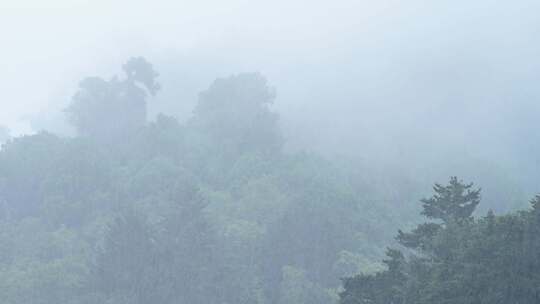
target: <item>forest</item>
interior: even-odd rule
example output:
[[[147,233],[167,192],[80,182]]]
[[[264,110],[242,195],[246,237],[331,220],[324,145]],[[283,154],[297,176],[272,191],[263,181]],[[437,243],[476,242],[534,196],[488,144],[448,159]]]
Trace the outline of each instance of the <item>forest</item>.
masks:
[[[302,304],[509,303],[524,304],[540,303],[540,196],[521,202],[522,208],[499,215],[492,211],[505,204],[506,195],[492,197],[484,205],[480,186],[449,174],[447,180],[435,181],[431,192],[402,176],[381,180],[368,169],[348,159],[330,159],[315,151],[288,149],[279,114],[272,107],[278,91],[261,73],[241,73],[216,79],[200,94],[189,119],[183,121],[163,113],[149,120],[148,103],[163,90],[155,67],[143,57],[131,57],[122,67],[122,74],[110,78],[84,77],[64,112],[66,120],[77,132],[73,137],[46,131],[11,137],[8,128],[0,128],[0,276],[0,301],[4,304],[171,304],[175,303],[206,304]],[[511,192],[513,186],[500,182],[497,193]]]

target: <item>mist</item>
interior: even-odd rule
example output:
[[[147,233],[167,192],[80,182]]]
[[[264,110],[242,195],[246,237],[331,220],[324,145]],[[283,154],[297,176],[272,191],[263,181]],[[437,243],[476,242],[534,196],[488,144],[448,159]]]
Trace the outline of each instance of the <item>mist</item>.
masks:
[[[162,112],[184,119],[189,117],[199,92],[216,77],[242,72],[258,71],[266,75],[279,92],[275,106],[281,116],[292,148],[308,147],[331,153],[384,161],[416,162],[410,158],[422,158],[437,162],[441,154],[453,154],[454,161],[464,158],[481,159],[508,170],[529,170],[532,175],[530,160],[538,165],[534,145],[519,140],[535,135],[527,126],[534,124],[537,73],[539,46],[535,38],[539,27],[533,9],[539,5],[533,1],[521,1],[506,7],[494,1],[481,1],[466,5],[462,2],[449,4],[415,1],[404,4],[397,1],[341,1],[333,6],[321,1],[261,4],[233,0],[225,6],[208,1],[197,4],[160,2],[154,15],[147,16],[145,3],[70,2],[56,1],[46,5],[23,1],[5,8],[2,27],[7,40],[3,64],[7,92],[0,120],[18,134],[47,129],[65,132],[61,110],[67,105],[77,83],[84,75],[110,75],[130,55],[144,55],[156,65],[164,85],[163,94],[149,104],[152,113]],[[31,82],[33,90],[23,89]]]
[[[42,302],[20,290],[34,291],[40,288],[24,281],[38,275],[24,273],[19,283],[0,280],[0,292],[13,301],[35,303],[64,300],[73,303],[292,303],[374,303],[438,303],[452,300],[439,295],[424,299],[388,291],[407,280],[396,274],[390,260],[406,268],[414,266],[415,257],[438,256],[430,251],[449,234],[460,235],[453,249],[464,253],[467,237],[490,223],[506,223],[521,215],[528,226],[531,203],[539,189],[540,135],[536,130],[540,92],[539,2],[530,0],[502,3],[493,0],[467,1],[271,1],[145,1],[25,0],[0,3],[0,35],[3,39],[0,80],[4,92],[0,107],[0,192],[2,224],[8,227],[0,245],[12,250],[0,264],[16,274],[31,259],[46,269],[54,259],[42,258],[44,248],[25,248],[33,231],[43,230],[42,246],[59,237],[64,243],[48,253],[63,259],[64,275],[76,278],[78,287],[56,286],[61,295],[46,295]],[[141,282],[137,274],[126,274],[127,282],[117,276],[132,266],[114,260],[114,236],[127,241],[130,229],[141,232],[135,237],[151,251],[133,247],[141,261],[156,259],[184,274],[180,277],[151,268],[140,272],[157,280],[174,277],[182,286],[165,284],[160,293]],[[426,218],[437,223],[437,235],[421,236],[430,244],[412,245]],[[430,209],[449,190],[465,195],[447,201],[463,201],[459,207]],[[528,291],[518,290],[514,294],[486,299],[536,303]],[[213,289],[203,293],[184,283],[195,275],[199,287]],[[173,233],[181,233],[187,247],[178,245]],[[365,287],[379,279],[386,290]],[[170,250],[184,255],[157,259]],[[386,251],[387,247],[402,249],[403,255]],[[371,294],[392,294],[391,298],[372,298]],[[112,290],[98,284],[99,279],[112,284]],[[74,275],[68,268],[85,268]],[[176,200],[187,204],[177,210]],[[126,291],[144,285],[140,292]],[[95,274],[94,268],[111,270]],[[313,228],[321,239],[310,236]],[[179,289],[184,297],[169,291]],[[437,277],[428,278],[436,286]]]

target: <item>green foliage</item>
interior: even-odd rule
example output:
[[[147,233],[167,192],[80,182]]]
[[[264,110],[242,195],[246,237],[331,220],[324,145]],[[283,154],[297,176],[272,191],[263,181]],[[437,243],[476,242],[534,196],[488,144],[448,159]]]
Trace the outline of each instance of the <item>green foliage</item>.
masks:
[[[310,153],[285,153],[277,114],[272,109],[275,91],[261,74],[241,74],[216,80],[200,96],[192,118],[185,123],[160,113],[153,122],[146,122],[146,100],[160,89],[153,66],[140,57],[129,59],[123,67],[124,79],[85,78],[66,112],[80,135],[74,138],[62,138],[46,132],[7,140],[0,151],[0,298],[2,303],[71,304],[276,303],[281,304],[324,303],[367,304],[496,303],[539,304],[540,268],[540,195],[531,202],[531,210],[503,216],[488,215],[478,219],[472,218],[480,199],[480,191],[452,176],[448,185],[435,184],[433,196],[422,200],[422,214],[430,220],[407,232],[399,231],[397,241],[402,250],[388,249],[384,260],[384,246],[389,243],[397,222],[408,222],[412,219],[397,202],[413,195],[416,191],[409,181],[393,176],[383,182],[373,172],[345,161],[331,162]],[[339,279],[344,277],[343,288],[338,296]]]
[[[387,270],[373,274],[364,274],[344,279],[344,290],[340,295],[341,303],[353,304],[358,303],[417,303],[421,304],[450,303],[510,303],[531,304],[540,302],[540,275],[539,235],[540,224],[538,213],[538,196],[531,203],[531,210],[503,216],[496,216],[491,212],[481,219],[473,219],[471,215],[479,201],[479,190],[471,190],[471,184],[463,184],[453,177],[447,186],[436,185],[434,189],[436,193],[431,199],[422,200],[424,209],[423,214],[430,218],[440,219],[443,223],[424,223],[409,233],[398,232],[398,241],[408,249],[407,256],[397,250],[388,251]]]
[[[451,177],[449,184],[446,187],[436,183],[434,187],[435,194],[433,197],[426,199],[422,199],[423,209],[422,214],[428,218],[441,220],[445,222],[462,220],[470,218],[473,212],[480,201],[480,189],[475,190],[471,190],[473,184],[464,184],[457,179],[457,177]]]
[[[319,286],[308,279],[304,271],[290,266],[285,266],[282,270],[282,281],[280,290],[281,292],[278,303],[283,304],[293,303],[302,304],[330,304],[334,302],[331,290],[326,290],[320,286]]]
[[[141,58],[133,58],[124,65],[125,79],[86,78],[67,110],[68,117],[80,133],[76,138],[62,138],[46,132],[9,140],[0,151],[0,297],[3,303],[133,304],[212,303],[328,303],[336,301],[340,277],[381,267],[376,261],[381,255],[394,225],[390,204],[374,203],[374,189],[361,178],[352,174],[347,168],[311,154],[285,152],[277,114],[270,109],[276,92],[260,74],[242,74],[217,80],[201,94],[192,118],[184,124],[167,115],[158,115],[153,122],[146,122],[146,96],[155,94],[159,88],[152,66]]]

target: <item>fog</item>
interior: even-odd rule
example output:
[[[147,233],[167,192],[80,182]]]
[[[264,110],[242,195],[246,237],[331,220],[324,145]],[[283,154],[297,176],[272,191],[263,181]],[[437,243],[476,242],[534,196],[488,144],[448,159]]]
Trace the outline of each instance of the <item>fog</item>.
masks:
[[[147,98],[148,122],[157,121],[160,113],[175,117],[184,129],[201,123],[194,110],[201,101],[200,93],[210,88],[216,78],[228,79],[232,75],[254,72],[264,76],[277,93],[270,109],[278,114],[286,152],[292,154],[315,154],[361,180],[371,203],[382,201],[395,205],[391,229],[416,223],[420,197],[429,195],[433,181],[443,183],[451,176],[457,176],[482,188],[482,202],[477,215],[493,209],[497,215],[528,207],[530,198],[539,192],[540,134],[537,130],[537,118],[540,111],[540,39],[539,1],[523,0],[506,3],[493,0],[465,1],[352,1],[284,1],[210,0],[188,1],[22,0],[16,1],[4,0],[0,5],[1,68],[0,79],[3,94],[0,104],[0,142],[45,130],[62,138],[78,138],[77,128],[70,123],[65,110],[73,101],[81,80],[93,75],[107,80],[122,73],[122,66],[130,57],[143,56],[159,74],[160,92]],[[222,190],[212,175],[224,168],[218,166],[197,178],[210,199],[226,200],[216,192]],[[371,257],[378,257],[390,239],[385,231]],[[312,281],[328,288],[335,287],[319,274],[310,276],[309,269],[304,269]],[[214,207],[211,212],[232,212],[237,206],[227,211]],[[394,184],[400,184],[392,191],[386,191]]]
[[[454,2],[436,3],[429,1],[339,1],[331,5],[325,1],[276,1],[265,3],[249,1],[227,1],[227,5],[213,1],[182,2],[161,0],[152,5],[151,15],[146,1],[6,1],[2,4],[0,31],[4,41],[1,61],[4,92],[0,122],[9,126],[13,134],[27,133],[42,129],[67,132],[63,124],[62,109],[67,105],[80,79],[88,75],[104,76],[116,73],[119,65],[129,56],[143,55],[153,62],[160,74],[164,89],[149,105],[152,113],[162,112],[184,119],[189,117],[198,93],[215,78],[241,72],[259,71],[279,90],[275,106],[281,116],[291,146],[315,148],[322,151],[363,158],[403,159],[405,163],[418,156],[437,162],[441,154],[451,154],[455,157],[478,158],[504,166],[535,172],[538,166],[536,134],[532,128],[538,108],[536,100],[539,93],[536,85],[539,63],[538,23],[535,12],[539,5],[536,1],[525,1],[504,5],[497,1]]]

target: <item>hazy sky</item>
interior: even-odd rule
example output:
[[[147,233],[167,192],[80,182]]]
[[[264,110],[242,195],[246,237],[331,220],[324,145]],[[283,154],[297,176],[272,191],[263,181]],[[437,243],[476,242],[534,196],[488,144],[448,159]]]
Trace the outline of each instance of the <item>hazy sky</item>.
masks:
[[[144,55],[155,60],[164,55],[208,53],[210,57],[222,56],[221,62],[233,61],[231,57],[244,59],[241,69],[270,70],[274,68],[292,70],[307,66],[317,72],[339,73],[344,63],[352,68],[385,69],[403,59],[413,61],[417,58],[443,60],[435,57],[443,47],[457,48],[456,41],[464,47],[506,48],[534,37],[531,22],[536,26],[535,1],[513,1],[511,5],[502,6],[496,1],[421,1],[360,1],[304,1],[255,1],[241,0],[213,1],[207,0],[185,1],[31,0],[1,0],[0,5],[0,36],[2,40],[0,63],[4,97],[1,102],[0,123],[8,124],[17,130],[16,124],[22,116],[34,114],[47,109],[53,100],[69,98],[78,80],[86,75],[109,75],[127,56]],[[460,57],[461,48],[445,54],[452,58]],[[296,80],[305,76],[292,74],[290,78]],[[505,37],[503,44],[498,43],[500,35]],[[522,56],[521,52],[514,52],[514,56]]]
[[[350,31],[365,32],[377,14],[375,10],[385,10],[385,5],[373,5],[356,1],[343,1],[330,7],[327,2],[307,1],[244,1],[240,0],[224,1],[141,1],[25,0],[9,1],[3,0],[0,4],[0,35],[3,41],[0,62],[3,71],[0,80],[3,85],[4,97],[1,103],[0,122],[11,125],[13,129],[21,128],[17,123],[22,116],[34,114],[47,109],[52,100],[69,98],[78,79],[86,75],[107,75],[130,55],[145,55],[151,59],[163,54],[186,53],[207,49],[223,55],[237,51],[256,57],[261,53],[282,57],[286,61],[288,56],[306,52],[314,53],[341,32]]]
[[[308,134],[306,138],[316,145],[319,138],[325,138],[320,145],[361,144],[364,151],[400,150],[408,147],[393,143],[392,149],[381,149],[390,143],[403,142],[407,145],[426,144],[444,134],[451,140],[460,140],[482,130],[478,140],[488,145],[515,138],[522,120],[534,120],[540,91],[537,85],[540,68],[540,23],[537,18],[540,2],[531,0],[513,1],[505,4],[495,0],[457,1],[400,0],[356,1],[290,1],[206,0],[190,1],[22,0],[12,1],[2,0],[0,6],[0,35],[2,42],[0,61],[3,97],[0,102],[0,124],[9,125],[15,134],[30,131],[24,119],[57,115],[69,100],[81,78],[94,75],[110,77],[129,56],[142,55],[148,58],[162,74],[163,91],[156,103],[179,96],[189,97],[178,101],[188,110],[196,98],[196,93],[216,77],[247,71],[261,71],[278,90],[276,105],[289,129]],[[463,141],[463,149],[468,149],[469,141]],[[505,148],[512,149],[511,142],[505,142]]]
[[[528,195],[537,192],[540,167],[540,134],[537,121],[540,114],[540,19],[540,1],[461,0],[445,1],[421,0],[340,0],[328,1],[306,0],[148,1],[128,0],[0,0],[0,79],[2,94],[0,101],[0,125],[8,125],[16,135],[42,128],[54,129],[63,122],[62,110],[76,90],[79,80],[87,76],[112,77],[129,56],[146,56],[161,74],[162,91],[149,104],[151,113],[162,111],[183,119],[189,116],[198,94],[214,79],[236,73],[257,71],[265,74],[278,93],[276,103],[286,135],[292,145],[365,160],[369,164],[426,179],[425,184],[454,174],[496,188],[501,180],[522,184]],[[486,193],[499,193],[486,186]]]

